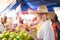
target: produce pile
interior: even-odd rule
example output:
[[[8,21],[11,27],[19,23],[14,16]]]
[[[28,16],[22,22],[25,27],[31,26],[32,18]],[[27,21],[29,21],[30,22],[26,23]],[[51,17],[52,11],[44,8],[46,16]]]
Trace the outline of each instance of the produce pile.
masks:
[[[1,34],[0,35],[0,40],[33,40],[33,38],[29,35],[28,34],[25,30],[23,30],[19,32],[9,32],[5,31]]]

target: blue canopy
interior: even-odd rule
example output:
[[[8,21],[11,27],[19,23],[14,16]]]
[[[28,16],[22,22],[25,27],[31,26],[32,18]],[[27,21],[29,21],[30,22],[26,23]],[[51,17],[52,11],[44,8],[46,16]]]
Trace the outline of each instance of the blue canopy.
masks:
[[[39,5],[46,5],[48,9],[49,12],[53,11],[53,7],[60,7],[60,3],[56,3],[59,2],[60,2],[59,0],[50,0],[51,1],[55,1],[53,2],[49,2],[49,0],[46,1],[44,0],[18,0],[14,6],[11,6],[13,7],[9,10],[12,10],[16,9],[21,3],[22,5],[21,6],[21,10],[24,11],[25,11],[29,8],[33,9],[31,10],[36,10],[37,9]],[[7,8],[2,11],[3,12],[4,11],[8,8],[9,8],[9,7],[11,4],[10,5],[9,4]]]
[[[38,0],[32,1],[28,0],[24,0],[25,2],[26,3],[22,5],[22,10],[25,11],[29,8],[34,9],[32,10],[36,10],[39,5],[46,5],[48,8],[49,13],[50,12],[53,11],[53,7],[60,7],[60,4],[54,2],[50,2],[42,0]],[[56,1],[57,0],[55,0],[55,1]],[[58,1],[59,1],[60,0],[58,0]]]

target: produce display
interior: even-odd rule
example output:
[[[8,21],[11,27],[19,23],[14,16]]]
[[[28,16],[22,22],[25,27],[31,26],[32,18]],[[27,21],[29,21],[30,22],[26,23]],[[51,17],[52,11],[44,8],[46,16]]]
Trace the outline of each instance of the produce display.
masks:
[[[0,35],[0,40],[33,40],[33,38],[29,35],[28,34],[25,30],[21,30],[20,32],[9,32],[5,31],[1,34]]]

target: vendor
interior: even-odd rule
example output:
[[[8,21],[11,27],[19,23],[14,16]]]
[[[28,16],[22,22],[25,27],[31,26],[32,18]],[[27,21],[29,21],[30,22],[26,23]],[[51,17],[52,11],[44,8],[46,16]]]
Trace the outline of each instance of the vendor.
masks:
[[[48,18],[46,17],[50,14],[49,13],[46,6],[44,5],[42,5],[38,7],[37,12],[38,18],[40,19],[39,23],[40,21],[40,28],[36,36],[31,30],[29,31],[27,31],[29,35],[30,35],[36,40],[54,40],[54,32],[52,28],[52,26],[49,20],[47,20]]]

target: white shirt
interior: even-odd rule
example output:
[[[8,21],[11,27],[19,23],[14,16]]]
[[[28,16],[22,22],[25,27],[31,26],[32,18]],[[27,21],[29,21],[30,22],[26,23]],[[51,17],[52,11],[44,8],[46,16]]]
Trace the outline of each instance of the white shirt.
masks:
[[[41,26],[40,29],[37,34],[37,38],[44,40],[54,40],[54,32],[52,28],[51,23],[49,21],[45,21]]]

